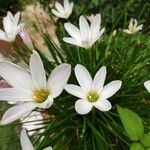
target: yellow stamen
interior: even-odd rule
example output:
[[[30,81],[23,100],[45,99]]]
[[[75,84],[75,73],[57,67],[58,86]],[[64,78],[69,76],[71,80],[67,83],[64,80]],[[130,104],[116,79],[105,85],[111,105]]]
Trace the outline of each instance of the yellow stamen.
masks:
[[[48,91],[44,90],[39,90],[41,91],[38,90],[33,92],[33,96],[36,101],[40,103],[44,102],[48,97],[50,93]]]
[[[90,91],[89,93],[88,91],[87,100],[92,103],[97,101],[98,100],[100,96],[99,95],[96,91]]]

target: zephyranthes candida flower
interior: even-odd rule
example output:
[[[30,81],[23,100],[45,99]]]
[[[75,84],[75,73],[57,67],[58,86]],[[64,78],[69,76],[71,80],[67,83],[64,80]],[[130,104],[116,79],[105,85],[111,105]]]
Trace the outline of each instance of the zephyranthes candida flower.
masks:
[[[138,26],[137,25],[137,20],[135,19],[131,19],[129,25],[128,29],[122,30],[125,32],[129,34],[133,34],[141,30],[142,30],[143,24],[142,24]]]
[[[150,92],[150,80],[149,80],[145,82],[144,85],[146,89]]]
[[[111,104],[107,99],[112,96],[120,89],[122,82],[119,80],[113,81],[104,86],[104,84],[106,76],[106,67],[104,66],[100,68],[93,80],[87,69],[83,66],[78,64],[75,68],[75,74],[78,82],[80,86],[75,85],[71,84],[67,84],[65,87],[65,90],[69,93],[79,98],[80,98],[75,104],[75,108],[78,114],[86,114],[90,112],[93,107],[93,106],[100,110],[101,111],[108,111],[112,108]]]
[[[99,14],[98,14],[92,19],[90,27],[87,21],[84,16],[80,16],[79,21],[79,30],[77,27],[70,23],[65,23],[65,27],[66,31],[70,34],[71,37],[64,37],[63,40],[68,43],[74,45],[79,46],[84,48],[88,48],[92,46],[101,36],[103,33],[105,29],[104,28],[100,30],[101,19],[101,15]]]
[[[3,18],[3,23],[4,31],[0,30],[0,39],[8,42],[11,42],[15,40],[16,36],[19,32],[20,27],[24,25],[23,24],[19,24],[20,12],[17,13],[13,16],[11,12],[8,12],[6,17]]]
[[[71,68],[69,64],[62,64],[55,68],[51,73],[48,79],[48,81],[46,81],[46,76],[43,64],[41,59],[39,55],[36,51],[34,51],[30,58],[30,71],[29,71],[14,64],[9,62],[0,62],[0,74],[12,87],[13,88],[8,88],[0,89],[0,100],[9,101],[20,102],[18,105],[14,106],[7,110],[2,119],[0,123],[3,125],[6,124],[10,123],[16,120],[26,116],[30,114],[36,107],[45,109],[50,107],[53,103],[53,99],[60,95],[65,85],[66,84],[71,72]]]
[[[61,18],[65,18],[65,19],[69,18],[69,17],[71,14],[73,9],[73,5],[74,5],[72,1],[70,4],[68,0],[64,0],[64,6],[62,5],[58,2],[55,3],[55,6],[56,10],[54,9],[52,9],[52,13],[58,17]]]
[[[21,132],[20,138],[22,149],[23,150],[34,150],[34,148],[30,140],[27,135],[26,131],[23,129]],[[48,147],[44,149],[42,150],[52,150],[52,147]]]

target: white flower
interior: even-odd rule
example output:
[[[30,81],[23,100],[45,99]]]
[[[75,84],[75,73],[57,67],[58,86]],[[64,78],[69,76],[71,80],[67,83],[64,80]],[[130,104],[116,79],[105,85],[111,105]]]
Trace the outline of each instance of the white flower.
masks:
[[[53,99],[60,95],[65,85],[66,84],[71,72],[71,68],[69,64],[62,64],[57,67],[51,72],[50,76],[46,82],[46,76],[43,64],[41,59],[39,55],[36,51],[34,51],[30,58],[30,72],[12,63],[6,62],[0,62],[0,75],[13,87],[11,88],[0,89],[0,100],[8,101],[21,102],[7,110],[2,119],[0,123],[3,125],[10,123],[14,121],[23,117],[25,117],[31,113],[31,111],[38,107],[38,108],[42,108],[45,109],[50,107],[53,103]]]
[[[13,16],[11,12],[8,12],[6,17],[3,18],[3,23],[4,31],[0,30],[0,39],[8,42],[11,42],[15,40],[16,36],[19,32],[20,27],[24,25],[22,24],[17,24],[19,23],[20,13],[20,12],[17,13]]]
[[[19,31],[19,35],[20,35],[24,43],[28,48],[32,50],[33,48],[34,50],[34,47],[32,43],[31,39],[27,31],[24,26],[22,26]]]
[[[26,131],[23,129],[21,132],[20,138],[22,149],[23,150],[34,150],[34,148],[30,140],[27,135]],[[42,150],[52,150],[52,147],[48,147],[44,149]]]
[[[71,84],[67,84],[65,87],[65,90],[69,93],[79,98],[80,98],[75,104],[75,110],[80,114],[86,114],[90,112],[93,107],[93,106],[100,110],[101,111],[108,111],[112,108],[111,104],[107,99],[113,95],[120,89],[122,82],[118,80],[114,81],[111,82],[104,86],[104,84],[106,76],[106,67],[104,66],[99,69],[94,78],[94,80],[92,80],[92,78],[87,69],[83,66],[78,64],[75,68],[75,74],[78,82],[80,86],[75,85]]]
[[[92,46],[100,37],[103,33],[105,29],[104,28],[100,30],[101,19],[101,15],[99,14],[97,14],[92,21],[90,27],[87,21],[84,16],[80,16],[79,21],[79,25],[80,29],[77,28],[77,27],[70,23],[65,23],[65,27],[66,31],[70,34],[71,37],[64,37],[63,40],[68,43],[71,44],[85,48],[88,48]]]
[[[64,0],[64,6],[63,6],[58,2],[55,3],[55,6],[56,10],[54,9],[52,9],[52,13],[58,17],[61,18],[65,18],[65,19],[69,18],[69,17],[71,14],[73,9],[73,5],[74,5],[72,1],[70,4],[68,0]]]
[[[129,29],[122,30],[125,32],[129,34],[133,34],[141,30],[142,30],[143,26],[143,24],[142,24],[138,26],[137,25],[137,20],[135,19],[131,19],[128,27]]]
[[[145,82],[144,85],[146,89],[150,92],[150,80],[149,80]]]
[[[44,119],[41,112],[37,111],[33,111],[30,115],[25,118],[23,118],[21,119],[22,127],[23,128],[27,130],[28,131],[28,135],[31,136],[34,134],[41,133],[45,131],[44,126],[45,128]]]

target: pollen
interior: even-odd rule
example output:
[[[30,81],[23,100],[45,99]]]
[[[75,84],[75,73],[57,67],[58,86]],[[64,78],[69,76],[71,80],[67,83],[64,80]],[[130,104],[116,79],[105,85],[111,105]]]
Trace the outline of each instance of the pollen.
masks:
[[[38,90],[33,92],[33,97],[38,103],[42,103],[42,102],[46,101],[46,100],[48,97],[50,93],[48,91],[44,90]]]
[[[89,93],[88,91],[87,100],[92,103],[97,101],[98,100],[100,96],[99,95],[96,91],[90,91]]]

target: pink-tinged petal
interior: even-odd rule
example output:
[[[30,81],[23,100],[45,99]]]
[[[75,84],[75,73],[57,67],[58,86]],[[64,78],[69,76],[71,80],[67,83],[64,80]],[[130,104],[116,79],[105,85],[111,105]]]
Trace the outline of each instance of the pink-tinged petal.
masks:
[[[81,87],[76,85],[71,84],[68,84],[65,86],[65,90],[69,93],[79,98],[83,99],[85,96],[85,94]]]
[[[99,91],[97,92],[101,92],[102,89],[106,78],[106,68],[104,65],[103,68],[102,66],[96,74],[94,78],[93,85],[92,85],[94,90]]]
[[[6,80],[1,79],[0,82],[0,89],[9,88],[13,87],[5,81]]]
[[[145,88],[150,92],[150,79],[148,82],[147,80],[144,84]]]
[[[23,117],[25,117],[30,114],[32,110],[34,110],[37,106],[37,104],[33,102],[28,102],[26,103],[25,103],[18,105],[12,107],[7,110],[3,116],[1,122],[0,120],[0,125],[6,125],[15,121]]]
[[[32,78],[32,79],[37,89],[42,90],[40,89],[45,89],[46,91],[46,76],[43,64],[41,59],[39,55],[36,51],[34,51],[30,58],[30,70]]]
[[[80,16],[79,21],[80,30],[83,38],[85,41],[89,39],[90,35],[90,28],[88,23],[84,16]]]
[[[92,78],[90,74],[87,69],[83,66],[79,64],[78,63],[75,67],[75,74],[79,84],[83,89],[86,93],[89,89],[93,88],[92,87]]]
[[[75,109],[77,113],[83,115],[89,113],[93,107],[93,105],[87,101],[85,100],[79,99],[81,100],[76,101],[75,105]]]
[[[104,86],[104,88],[102,90],[101,95],[102,99],[106,99],[112,96],[121,88],[122,82],[118,80],[114,81],[113,81]]]
[[[30,76],[29,72],[22,68],[12,63],[8,62],[0,62],[0,76],[2,76],[11,86],[24,89],[28,89],[32,90],[35,89],[34,84],[33,86],[33,81],[31,79],[31,74]]]
[[[34,150],[34,148],[30,140],[27,135],[26,131],[23,129],[21,132],[20,138],[22,149],[23,150]]]
[[[68,33],[69,34],[71,34],[69,35],[77,41],[81,41],[81,35],[80,31],[77,27],[70,23],[65,23],[64,26],[66,30]]]
[[[0,89],[0,102],[1,100],[4,101],[12,101],[17,102],[22,101],[20,102],[28,101],[32,101],[34,100],[32,94],[32,92],[31,91],[19,88],[20,89],[16,88],[3,88],[5,89]]]
[[[45,102],[41,103],[38,104],[38,108],[46,109],[51,107],[54,101],[52,97],[50,96],[48,96],[47,100]]]
[[[95,106],[95,107],[101,111],[109,111],[112,107],[111,103],[107,100],[103,99],[104,100],[100,100],[92,104]]]
[[[70,76],[71,72],[71,66],[68,64],[64,64],[66,63],[62,64],[55,68],[50,75],[49,79],[48,80],[48,86],[47,84],[49,91],[50,91],[53,98],[54,98],[60,95],[64,88],[64,87],[66,84]]]

